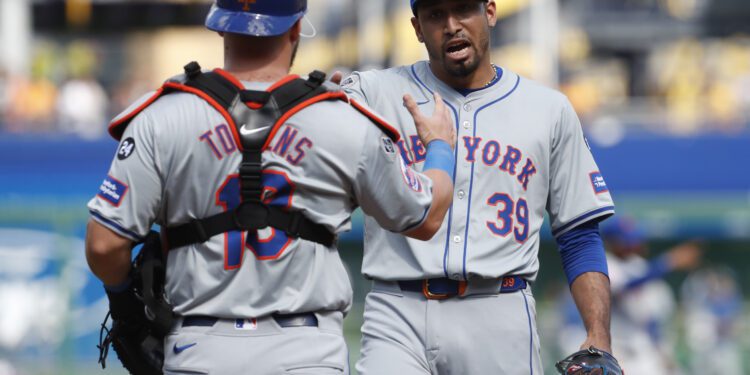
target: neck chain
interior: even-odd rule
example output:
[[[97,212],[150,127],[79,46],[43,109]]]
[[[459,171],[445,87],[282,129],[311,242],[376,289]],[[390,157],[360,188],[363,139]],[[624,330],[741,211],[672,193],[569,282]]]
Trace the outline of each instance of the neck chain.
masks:
[[[491,67],[494,73],[493,77],[486,83],[481,87],[484,88],[485,88],[492,84],[498,77],[497,73],[497,69],[495,65],[491,63]]]

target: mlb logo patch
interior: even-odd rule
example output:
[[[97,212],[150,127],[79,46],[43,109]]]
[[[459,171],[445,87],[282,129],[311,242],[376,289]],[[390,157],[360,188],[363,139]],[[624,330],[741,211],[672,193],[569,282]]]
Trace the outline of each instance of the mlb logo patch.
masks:
[[[98,192],[97,196],[103,199],[115,207],[119,207],[125,195],[128,190],[128,185],[118,180],[113,177],[108,175],[104,180],[101,185]]]
[[[250,319],[236,319],[235,324],[235,329],[240,330],[256,330],[257,328],[257,320],[254,318]]]
[[[596,171],[589,174],[591,180],[592,186],[596,194],[604,193],[605,192],[609,192],[605,181],[601,173]]]

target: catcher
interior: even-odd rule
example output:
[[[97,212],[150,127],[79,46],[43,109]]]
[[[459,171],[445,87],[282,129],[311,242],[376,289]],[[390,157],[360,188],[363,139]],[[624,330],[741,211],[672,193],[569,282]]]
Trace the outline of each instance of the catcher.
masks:
[[[109,133],[121,142],[106,178],[88,206],[91,214],[86,237],[86,256],[93,273],[104,282],[114,323],[102,345],[103,357],[110,341],[124,365],[134,374],[348,374],[348,353],[342,331],[342,319],[351,306],[352,288],[336,247],[336,234],[350,229],[352,211],[360,207],[386,229],[418,239],[428,239],[438,230],[452,200],[455,134],[447,107],[436,105],[431,117],[423,116],[411,96],[405,98],[426,148],[426,165],[419,174],[406,167],[396,145],[401,135],[368,110],[325,81],[325,74],[314,72],[306,79],[288,75],[300,39],[301,19],[307,9],[305,0],[215,1],[205,23],[224,38],[225,70],[203,71],[197,63],[187,64],[183,75],[170,79],[159,90],[141,99],[112,122]],[[146,239],[135,267],[131,267],[132,245]],[[147,234],[154,223],[161,225],[161,236]]]

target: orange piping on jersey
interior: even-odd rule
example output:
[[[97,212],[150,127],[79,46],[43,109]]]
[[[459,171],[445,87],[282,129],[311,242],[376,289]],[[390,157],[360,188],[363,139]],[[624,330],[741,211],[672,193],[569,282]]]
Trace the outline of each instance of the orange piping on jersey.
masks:
[[[346,95],[342,92],[327,92],[308,99],[298,104],[289,110],[277,120],[267,138],[262,148],[262,151],[266,149],[282,124],[286,122],[290,117],[306,107],[321,101],[338,99],[346,102]]]
[[[373,121],[377,123],[386,133],[391,132],[388,134],[392,139],[395,143],[401,139],[400,133],[395,128],[379,117],[371,112],[366,108],[353,99],[348,99],[352,106],[365,115]]]
[[[167,82],[163,86],[177,90],[191,93],[196,95],[202,98],[218,111],[225,119],[230,126],[231,131],[236,143],[239,149],[242,150],[242,144],[238,133],[236,127],[232,118],[227,111],[212,98],[204,92],[194,88],[184,85],[173,82]]]
[[[163,88],[159,88],[155,93],[142,104],[137,108],[119,119],[111,123],[108,129],[109,134],[116,140],[120,140],[124,130],[120,130],[119,126],[125,123],[130,121],[134,117],[143,110],[150,105],[163,94]]]

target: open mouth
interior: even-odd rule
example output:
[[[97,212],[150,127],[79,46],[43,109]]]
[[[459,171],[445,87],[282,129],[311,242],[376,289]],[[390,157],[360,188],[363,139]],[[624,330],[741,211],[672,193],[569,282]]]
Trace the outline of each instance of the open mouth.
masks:
[[[448,56],[454,59],[459,59],[467,57],[469,52],[469,47],[470,49],[471,45],[467,40],[460,39],[462,40],[456,40],[448,42],[446,45],[445,51]]]

